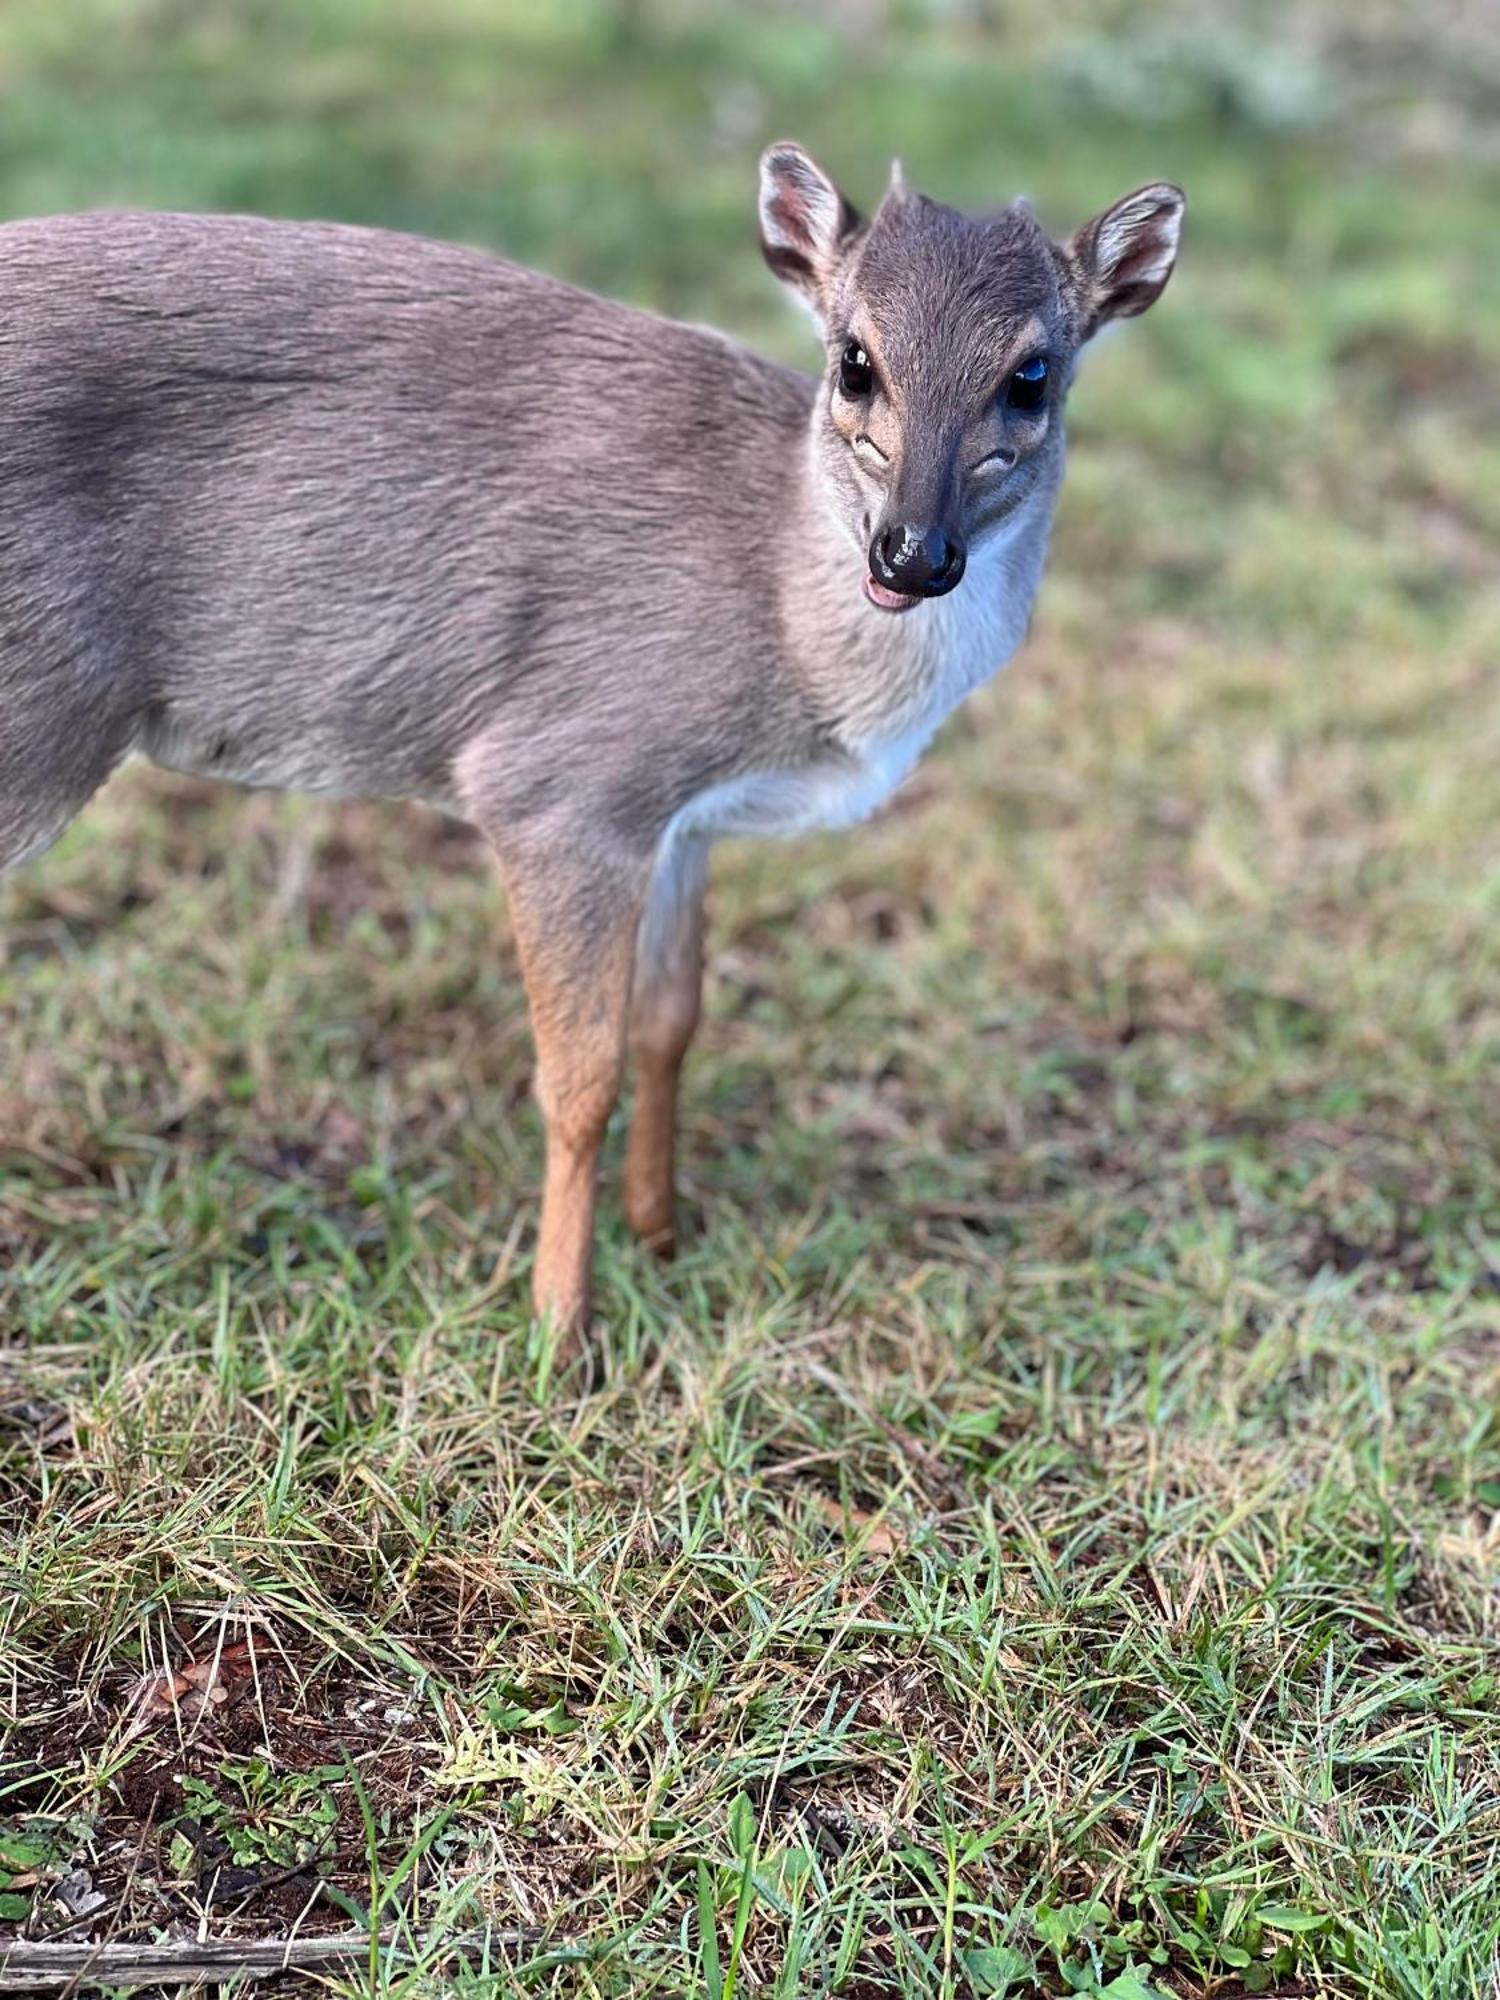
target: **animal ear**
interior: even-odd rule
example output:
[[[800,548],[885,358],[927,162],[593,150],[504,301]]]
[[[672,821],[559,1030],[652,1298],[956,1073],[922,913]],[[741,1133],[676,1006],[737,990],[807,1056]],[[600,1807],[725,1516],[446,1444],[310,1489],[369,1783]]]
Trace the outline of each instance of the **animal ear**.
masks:
[[[1063,247],[1074,268],[1078,282],[1085,339],[1111,319],[1135,316],[1145,311],[1163,291],[1175,263],[1185,208],[1184,192],[1174,184],[1156,183],[1135,191],[1083,227]]]
[[[817,315],[821,313],[829,283],[846,242],[861,227],[861,218],[833,182],[800,146],[787,140],[770,145],[761,158],[759,212],[762,251],[770,269],[796,291]]]

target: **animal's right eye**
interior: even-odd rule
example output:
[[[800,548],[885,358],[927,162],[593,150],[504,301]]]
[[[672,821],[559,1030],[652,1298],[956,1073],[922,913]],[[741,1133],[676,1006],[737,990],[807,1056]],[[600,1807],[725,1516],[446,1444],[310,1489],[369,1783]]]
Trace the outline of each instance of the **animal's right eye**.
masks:
[[[852,399],[862,399],[870,393],[873,383],[873,367],[865,350],[858,342],[852,341],[844,347],[839,366],[839,386],[844,395]]]

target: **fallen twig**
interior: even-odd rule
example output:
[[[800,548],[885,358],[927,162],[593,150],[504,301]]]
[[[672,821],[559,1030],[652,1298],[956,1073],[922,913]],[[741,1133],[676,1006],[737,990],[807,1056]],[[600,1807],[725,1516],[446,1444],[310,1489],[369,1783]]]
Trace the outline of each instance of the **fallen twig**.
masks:
[[[368,1959],[372,1942],[366,1932],[346,1931],[338,1934],[295,1936],[278,1939],[187,1939],[166,1943],[0,1942],[0,1991],[53,1992],[77,1986],[134,1986],[182,1983],[219,1983],[235,1978],[265,1978],[309,1966]],[[443,1956],[480,1952],[487,1946],[532,1944],[545,1935],[538,1926],[503,1930],[486,1930],[448,1936],[383,1932],[377,1948],[410,1959],[429,1949]]]

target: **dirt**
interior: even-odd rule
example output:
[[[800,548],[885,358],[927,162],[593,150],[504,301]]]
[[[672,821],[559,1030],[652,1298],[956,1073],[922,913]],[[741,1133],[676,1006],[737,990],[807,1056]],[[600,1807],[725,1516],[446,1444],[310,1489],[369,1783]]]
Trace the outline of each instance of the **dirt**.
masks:
[[[56,1841],[24,1922],[0,1925],[0,1939],[81,1934],[52,1889],[70,1869],[82,1868],[105,1901],[87,1929],[90,1936],[130,1939],[157,1935],[164,1923],[194,1929],[209,1909],[215,1933],[266,1935],[302,1919],[328,1883],[355,1897],[369,1889],[366,1835],[353,1775],[354,1771],[395,1855],[403,1851],[421,1794],[419,1754],[384,1717],[393,1706],[391,1691],[368,1683],[341,1665],[321,1671],[315,1659],[272,1655],[223,1683],[223,1697],[174,1714],[159,1674],[131,1682],[115,1676],[83,1716],[13,1730],[0,1755],[0,1769],[12,1809],[8,1823],[21,1835]],[[337,1810],[309,1853],[254,1854],[257,1820],[230,1774],[263,1759],[272,1783],[342,1765],[352,1774],[327,1784]],[[57,1816],[59,1775],[75,1773],[88,1752],[109,1768],[105,1751],[137,1732],[135,1750],[94,1795],[91,1816]],[[213,1650],[199,1642],[197,1652],[211,1664]],[[165,1686],[189,1685],[180,1673]]]

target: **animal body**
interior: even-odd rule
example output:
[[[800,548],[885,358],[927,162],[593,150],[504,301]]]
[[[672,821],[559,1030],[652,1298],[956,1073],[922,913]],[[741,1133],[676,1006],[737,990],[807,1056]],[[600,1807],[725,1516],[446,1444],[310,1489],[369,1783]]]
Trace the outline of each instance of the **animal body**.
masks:
[[[92,213],[0,228],[0,867],[42,851],[125,756],[260,786],[425,800],[476,823],[494,845],[510,901],[533,1022],[548,1155],[533,1286],[537,1310],[570,1329],[586,1322],[598,1152],[631,1050],[637,1085],[625,1167],[625,1208],[636,1232],[670,1253],[678,1076],[699,1016],[707,853],[719,835],[788,833],[860,820],[902,781],[948,712],[1011,655],[1031,615],[1063,462],[1063,406],[1079,348],[1102,323],[1148,307],[1174,264],[1184,198],[1165,183],[1138,190],[1059,245],[1022,204],[976,219],[893,184],[867,222],[806,153],[783,142],[762,158],[759,225],[767,263],[813,313],[825,359],[813,376],[770,363],[711,330],[668,322],[470,250],[384,232],[224,217]]]

